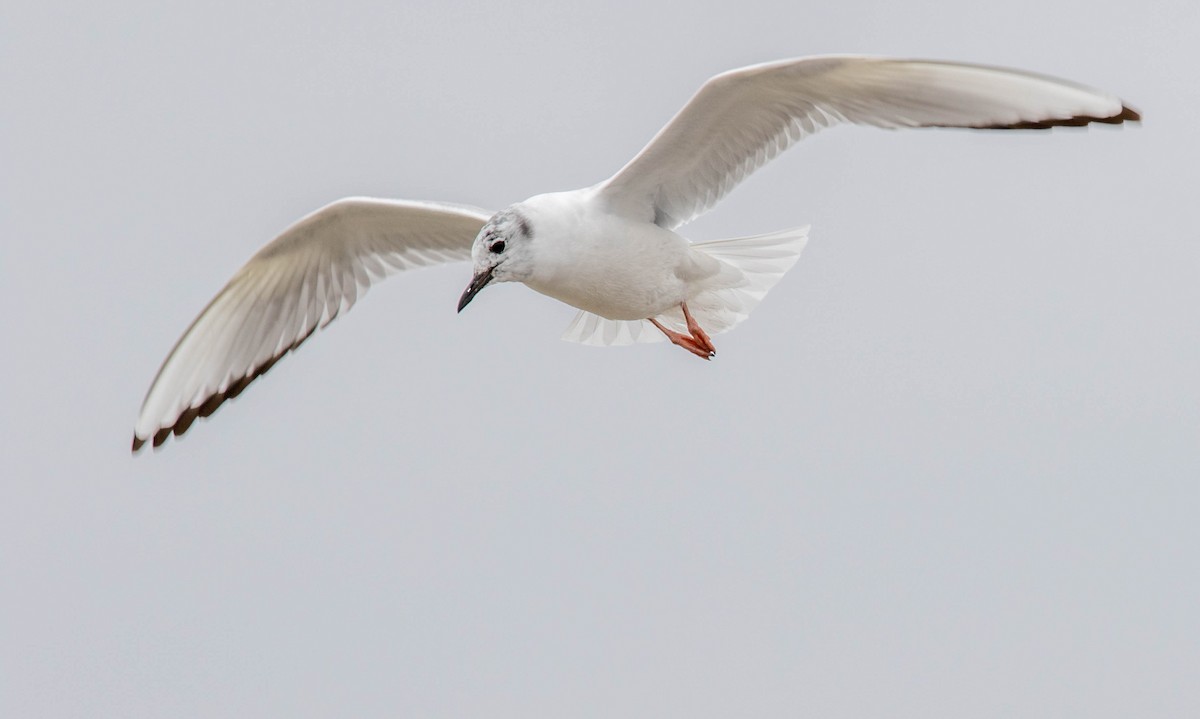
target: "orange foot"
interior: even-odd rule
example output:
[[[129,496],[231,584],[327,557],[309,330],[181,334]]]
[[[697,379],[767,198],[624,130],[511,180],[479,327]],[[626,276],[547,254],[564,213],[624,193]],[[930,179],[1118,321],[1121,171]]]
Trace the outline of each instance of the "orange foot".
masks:
[[[689,334],[683,334],[669,329],[653,318],[648,318],[650,322],[666,335],[671,342],[687,350],[698,357],[708,360],[715,356],[715,347],[708,336],[698,324],[688,310],[685,302],[681,306],[686,321]]]

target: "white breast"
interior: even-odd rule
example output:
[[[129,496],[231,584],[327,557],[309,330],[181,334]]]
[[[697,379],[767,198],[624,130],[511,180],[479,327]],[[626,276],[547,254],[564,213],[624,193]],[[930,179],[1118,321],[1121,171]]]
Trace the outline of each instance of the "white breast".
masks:
[[[687,240],[675,233],[650,223],[636,221],[608,213],[594,201],[594,193],[590,189],[534,197],[520,205],[532,224],[535,265],[533,274],[525,283],[534,290],[576,307],[609,319],[632,320],[655,316],[687,299],[696,284],[718,273],[720,262],[701,253],[693,252]]]

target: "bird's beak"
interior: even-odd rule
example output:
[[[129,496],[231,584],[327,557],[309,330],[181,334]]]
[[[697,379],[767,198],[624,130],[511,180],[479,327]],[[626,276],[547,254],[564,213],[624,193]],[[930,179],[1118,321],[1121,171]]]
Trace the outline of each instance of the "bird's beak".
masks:
[[[492,267],[475,274],[472,280],[462,295],[458,304],[457,312],[461,312],[484,287],[492,280],[494,267]]]

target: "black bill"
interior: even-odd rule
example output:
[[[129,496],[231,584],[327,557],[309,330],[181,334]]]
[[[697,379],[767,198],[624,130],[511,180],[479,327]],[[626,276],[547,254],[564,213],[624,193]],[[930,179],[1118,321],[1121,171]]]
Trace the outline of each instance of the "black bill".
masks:
[[[492,279],[494,268],[490,268],[475,275],[470,283],[462,295],[458,304],[457,312],[461,312],[472,300]]]

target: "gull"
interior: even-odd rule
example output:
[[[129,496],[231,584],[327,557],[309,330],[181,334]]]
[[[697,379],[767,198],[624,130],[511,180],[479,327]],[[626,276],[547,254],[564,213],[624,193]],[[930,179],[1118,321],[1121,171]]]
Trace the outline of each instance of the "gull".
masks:
[[[373,283],[396,271],[471,259],[474,274],[458,303],[459,313],[488,285],[516,281],[580,310],[562,338],[590,345],[619,345],[666,340],[705,360],[716,356],[712,337],[740,324],[797,260],[807,240],[807,226],[750,237],[691,243],[675,230],[711,208],[745,178],[800,139],[837,124],[848,123],[889,129],[937,127],[1007,130],[1140,122],[1140,115],[1115,96],[1068,81],[1023,71],[965,63],[839,55],[783,60],[732,70],[710,78],[640,153],[608,179],[588,188],[537,195],[495,213],[457,204],[352,197],[336,201],[300,219],[250,258],[191,324],[164,361],[145,398],[133,432],[133,453],[150,440],[156,448],[233,398],[314,333],[351,308]]]

